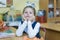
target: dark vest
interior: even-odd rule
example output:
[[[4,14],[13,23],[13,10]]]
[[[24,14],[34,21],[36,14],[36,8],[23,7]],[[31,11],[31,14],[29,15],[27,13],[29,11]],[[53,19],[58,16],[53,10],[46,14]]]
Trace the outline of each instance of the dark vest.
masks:
[[[36,35],[37,38],[41,38],[40,33],[40,29],[39,27],[39,31]],[[32,25],[33,30],[37,22],[35,21]],[[23,21],[21,21],[21,24],[23,24]]]

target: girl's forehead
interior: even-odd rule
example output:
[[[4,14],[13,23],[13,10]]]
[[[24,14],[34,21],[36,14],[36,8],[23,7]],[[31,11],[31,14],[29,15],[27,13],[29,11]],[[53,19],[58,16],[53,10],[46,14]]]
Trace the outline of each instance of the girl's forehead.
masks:
[[[26,8],[25,11],[35,11],[31,8]]]

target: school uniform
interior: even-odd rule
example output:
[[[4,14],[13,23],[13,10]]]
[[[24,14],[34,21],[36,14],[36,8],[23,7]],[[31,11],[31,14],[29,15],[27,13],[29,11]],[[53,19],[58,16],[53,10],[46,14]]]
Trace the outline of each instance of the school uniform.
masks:
[[[27,33],[29,38],[38,37],[36,38],[41,38],[40,33],[40,23],[39,23],[35,21],[34,22],[28,21],[29,22],[25,21],[23,22],[22,20],[20,25],[19,23],[19,26],[16,32],[17,37],[18,36],[22,36],[24,32]]]

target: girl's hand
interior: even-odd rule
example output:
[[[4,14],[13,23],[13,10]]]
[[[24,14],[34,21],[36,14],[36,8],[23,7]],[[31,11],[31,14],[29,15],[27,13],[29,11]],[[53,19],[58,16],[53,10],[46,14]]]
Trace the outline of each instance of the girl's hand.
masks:
[[[35,20],[35,16],[31,17],[30,16],[29,21],[34,21]]]
[[[22,17],[25,22],[26,21],[28,20],[24,17],[24,16],[23,14]]]

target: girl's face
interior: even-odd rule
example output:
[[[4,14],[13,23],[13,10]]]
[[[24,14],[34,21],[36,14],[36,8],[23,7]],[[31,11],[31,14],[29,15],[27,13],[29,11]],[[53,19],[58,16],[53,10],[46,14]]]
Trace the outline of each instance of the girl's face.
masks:
[[[24,16],[26,20],[32,19],[32,18],[34,15],[34,10],[31,8],[26,8],[24,12]]]

